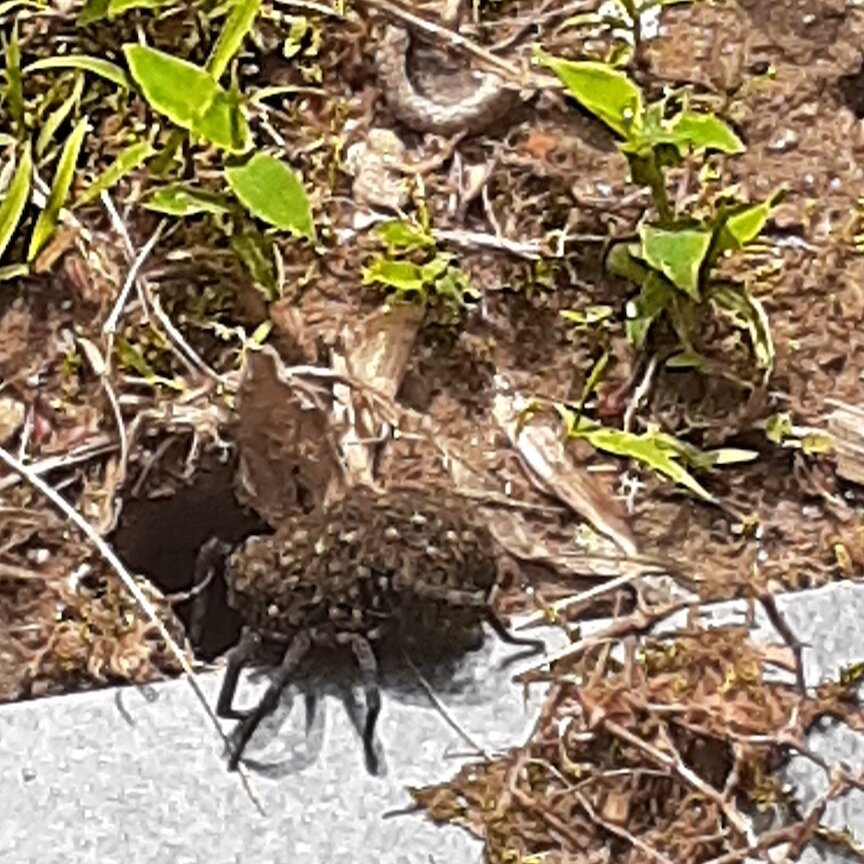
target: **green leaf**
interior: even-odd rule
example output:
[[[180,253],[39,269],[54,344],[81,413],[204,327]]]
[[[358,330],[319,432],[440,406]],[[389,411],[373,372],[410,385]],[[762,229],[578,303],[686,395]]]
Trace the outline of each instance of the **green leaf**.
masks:
[[[766,422],[765,433],[767,438],[772,442],[776,444],[782,444],[789,437],[793,434],[793,427],[791,416],[788,412],[781,412],[770,416]]]
[[[22,72],[27,73],[49,69],[78,69],[95,74],[115,84],[124,89],[130,88],[131,84],[123,69],[110,61],[88,55],[69,55],[43,58],[27,66]]]
[[[114,161],[78,198],[73,204],[73,208],[87,204],[99,197],[103,192],[111,188],[123,177],[153,156],[156,152],[149,142],[137,142],[128,146],[118,154]]]
[[[214,46],[206,68],[217,82],[227,67],[230,61],[240,49],[245,38],[252,28],[261,8],[261,0],[237,0]]]
[[[110,0],[87,0],[76,18],[76,24],[79,26],[85,26],[91,23],[101,20],[107,16],[110,3]]]
[[[642,123],[643,97],[641,89],[623,73],[604,63],[593,61],[571,61],[553,57],[540,51],[537,58],[550,68],[562,82],[569,93],[587,109],[623,138],[630,138],[639,132]]]
[[[132,76],[150,105],[177,125],[213,144],[232,153],[244,153],[250,145],[250,136],[247,122],[235,96],[221,88],[208,72],[189,62],[144,45],[128,44],[123,47]]]
[[[674,286],[657,272],[649,272],[642,285],[639,296],[628,303],[627,308],[628,319],[625,328],[628,340],[640,351],[644,348],[650,329],[654,322],[670,304]]]
[[[716,221],[714,245],[712,251],[712,256],[715,260],[726,251],[736,251],[757,238],[764,228],[783,193],[779,190],[764,201],[754,204],[743,204],[733,207],[718,207],[718,217]]]
[[[746,151],[746,147],[729,125],[719,118],[711,114],[703,114],[687,110],[680,113],[670,122],[669,127],[681,143],[687,145],[696,152],[712,150],[724,153],[728,155],[740,154]]]
[[[589,329],[593,325],[601,323],[609,318],[613,315],[614,311],[613,307],[606,305],[588,306],[584,312],[576,310],[564,310],[559,313],[561,317],[574,325],[574,330],[580,331]]]
[[[249,271],[256,286],[260,288],[268,299],[275,299],[279,296],[280,288],[275,275],[274,258],[275,252],[273,240],[252,227],[242,233],[232,236],[230,243],[232,249],[242,261]]]
[[[31,263],[56,229],[61,208],[68,195],[74,176],[75,168],[88,127],[88,118],[84,117],[78,122],[66,142],[59,158],[56,172],[45,207],[40,213],[32,233],[27,258]]]
[[[67,98],[48,116],[41,129],[37,140],[36,149],[37,157],[43,155],[45,150],[52,140],[55,133],[60,126],[71,113],[80,99],[83,91],[84,75],[79,72],[75,72],[75,80],[72,90]]]
[[[734,325],[749,332],[751,343],[758,366],[767,371],[773,367],[775,353],[768,318],[763,306],[756,298],[751,297],[745,286],[732,282],[713,282],[709,287],[709,297],[716,305],[719,311],[731,320]]]
[[[178,0],[110,0],[108,7],[109,16],[114,17],[134,8],[143,8],[156,9],[174,4]]]
[[[5,66],[5,74],[6,84],[4,88],[4,95],[11,118],[17,130],[19,136],[24,136],[25,130],[22,73],[20,63],[20,49],[17,20],[16,18],[8,44],[4,44]]]
[[[224,172],[229,185],[239,200],[253,215],[269,224],[313,241],[316,237],[310,205],[302,182],[293,170],[275,157],[264,153],[257,153],[242,165],[227,167]]]
[[[16,230],[29,197],[32,178],[32,153],[29,141],[25,146],[18,165],[0,207],[0,257],[1,259]]]
[[[387,245],[389,253],[397,250],[408,251],[430,248],[435,246],[435,239],[430,233],[421,227],[412,224],[406,221],[391,220],[379,224],[372,230]]]
[[[644,223],[639,229],[643,256],[649,265],[662,273],[678,288],[686,293],[695,300],[700,300],[700,271],[711,243],[712,232],[701,229],[663,229]]]
[[[675,439],[658,432],[650,430],[639,435],[609,427],[602,426],[582,420],[571,431],[572,436],[586,439],[596,449],[616,455],[635,459],[693,492],[701,498],[715,504],[716,500],[679,462],[683,454],[680,444]]]
[[[21,263],[0,266],[0,282],[19,278],[22,276],[27,275],[30,271],[29,264]]]
[[[107,18],[114,18],[133,8],[159,9],[173,4],[177,0],[88,0],[79,14],[76,22],[80,27]]]
[[[146,209],[178,217],[187,217],[192,215],[206,212],[215,214],[230,212],[230,207],[225,197],[211,192],[207,190],[178,182],[160,187],[151,192],[144,201],[143,205]]]
[[[364,268],[362,283],[365,285],[377,282],[383,284],[396,290],[400,293],[416,293],[425,297],[425,280],[422,268],[416,264],[406,261],[395,261],[384,258],[375,258],[368,267]]]
[[[640,249],[638,244],[619,242],[611,246],[605,260],[606,270],[611,274],[628,280],[640,285],[647,278],[649,271],[645,264],[637,256]]]
[[[597,388],[605,373],[610,359],[610,352],[604,351],[603,353],[593,365],[586,380],[581,396],[578,411],[581,414],[588,399]]]
[[[185,385],[182,379],[178,377],[173,380],[157,374],[137,347],[133,345],[123,336],[118,336],[115,342],[115,348],[120,366],[132,369],[140,375],[151,386],[161,385],[180,392],[185,391]]]

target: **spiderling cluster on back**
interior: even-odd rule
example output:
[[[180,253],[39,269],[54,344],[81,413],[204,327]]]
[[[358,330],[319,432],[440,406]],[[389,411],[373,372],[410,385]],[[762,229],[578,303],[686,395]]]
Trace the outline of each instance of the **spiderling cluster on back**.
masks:
[[[362,675],[367,708],[363,737],[368,765],[375,770],[374,729],[380,707],[374,644],[381,638],[417,639],[419,634],[455,630],[480,632],[480,623],[486,620],[503,639],[540,648],[537,641],[514,639],[493,614],[488,601],[498,573],[498,551],[489,530],[474,518],[469,501],[445,489],[397,488],[382,492],[358,485],[330,505],[286,519],[272,535],[252,537],[228,557],[226,571],[229,604],[241,614],[246,625],[243,638],[229,656],[228,667],[216,709],[219,716],[240,719],[228,765],[234,770],[251,735],[264,717],[277,707],[280,695],[313,645],[351,647]],[[283,659],[259,705],[250,711],[237,711],[231,706],[241,668],[259,658],[264,642],[285,646]]]

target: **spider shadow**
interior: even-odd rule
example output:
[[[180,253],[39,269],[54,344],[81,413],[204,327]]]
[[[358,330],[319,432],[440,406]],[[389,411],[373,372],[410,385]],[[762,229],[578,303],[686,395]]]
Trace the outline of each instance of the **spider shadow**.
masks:
[[[358,756],[363,755],[363,731],[366,715],[365,701],[357,696],[362,677],[350,650],[315,647],[283,694],[275,711],[264,719],[252,738],[242,762],[258,775],[272,779],[294,775],[311,767],[322,757],[327,737],[327,704],[339,702],[354,732]],[[479,705],[488,702],[502,687],[511,686],[512,663],[534,653],[525,647],[511,646],[503,660],[497,657],[495,634],[485,629],[481,640],[476,635],[444,631],[415,638],[409,643],[395,636],[375,643],[375,651],[378,662],[378,684],[384,698],[424,710],[436,711],[427,688],[450,707]],[[368,774],[382,778],[388,775],[386,749],[376,734],[374,764],[366,754],[365,767]],[[267,656],[267,664],[256,667],[245,680],[259,687],[267,684],[274,667]],[[247,688],[245,681],[240,687],[243,704],[255,704],[255,697],[242,693]],[[278,663],[278,653],[271,658]]]

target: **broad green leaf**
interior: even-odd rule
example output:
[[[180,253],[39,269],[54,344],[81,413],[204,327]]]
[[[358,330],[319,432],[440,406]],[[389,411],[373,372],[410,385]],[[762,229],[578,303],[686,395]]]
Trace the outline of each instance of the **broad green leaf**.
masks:
[[[712,150],[731,155],[742,153],[746,151],[745,145],[726,122],[711,114],[704,114],[691,111],[683,111],[670,122],[669,127],[682,144],[686,143],[695,151]]]
[[[714,259],[727,251],[736,251],[757,238],[763,229],[782,193],[778,191],[764,201],[756,204],[743,205],[727,210],[721,210],[719,224],[716,230],[714,245],[712,252]]]
[[[734,325],[749,332],[752,347],[759,367],[767,372],[773,367],[775,353],[768,318],[763,306],[758,300],[750,295],[745,286],[732,282],[714,282],[709,286],[710,298],[716,305],[720,312],[726,315]]]
[[[185,217],[206,212],[215,214],[229,212],[231,208],[224,196],[216,194],[204,189],[181,183],[173,183],[158,188],[148,195],[142,204],[146,209],[178,217]]]
[[[32,153],[29,141],[25,146],[18,165],[0,207],[0,257],[1,259],[17,228],[22,214],[30,193],[32,176]]]
[[[695,300],[700,300],[700,270],[711,243],[711,232],[700,229],[663,229],[644,223],[639,229],[643,256],[649,265],[662,273],[678,288],[686,293]]]
[[[40,130],[36,145],[36,153],[37,157],[41,156],[53,138],[55,133],[60,126],[71,113],[80,99],[83,91],[84,75],[78,71],[75,75],[75,80],[72,90],[67,98],[48,117]]]
[[[638,435],[613,428],[601,426],[581,420],[570,433],[575,437],[584,438],[598,450],[629,458],[633,458],[688,489],[708,502],[716,503],[716,499],[679,463],[682,454],[679,448],[671,447],[667,436],[653,431],[649,431]]]
[[[114,186],[120,179],[146,161],[157,152],[148,142],[137,142],[128,146],[118,154],[114,161],[78,198],[73,204],[73,208],[84,205],[98,198],[101,194]]]
[[[20,49],[17,18],[12,29],[12,34],[7,44],[4,38],[5,70],[5,81],[4,94],[10,115],[19,136],[24,136],[25,130],[22,73],[20,62]]]
[[[26,67],[22,72],[26,73],[49,69],[78,69],[95,74],[115,84],[124,89],[128,89],[131,85],[129,80],[122,68],[109,61],[88,55],[67,55],[49,57],[38,60]]]
[[[406,261],[395,261],[383,258],[375,258],[370,265],[363,270],[363,284],[381,283],[396,290],[401,293],[417,293],[425,297],[425,281],[422,268],[414,263]]]
[[[240,49],[245,38],[252,28],[261,8],[261,0],[236,0],[233,9],[221,31],[217,41],[207,62],[207,69],[216,81],[220,78],[231,60]]]
[[[68,195],[74,176],[75,168],[88,127],[88,118],[84,117],[76,125],[65,144],[59,158],[55,175],[45,207],[39,215],[32,233],[27,258],[32,262],[56,229],[61,208]]]
[[[639,350],[643,349],[650,329],[654,322],[671,303],[671,293],[675,290],[670,282],[657,272],[649,272],[643,283],[638,297],[628,303],[627,308],[628,319],[625,325],[625,330],[629,341]]]
[[[314,241],[316,236],[311,210],[303,184],[295,172],[288,166],[273,156],[263,153],[258,153],[242,165],[226,167],[225,173],[228,184],[241,203],[255,216],[271,225]]]
[[[372,231],[388,246],[388,251],[403,250],[407,251],[435,247],[435,239],[427,230],[405,221],[397,220],[391,220],[386,222],[378,224]]]
[[[215,145],[232,153],[241,153],[248,149],[250,142],[248,125],[236,98],[217,84],[208,72],[189,62],[145,45],[126,44],[124,50],[132,77],[140,88],[145,98],[153,108],[179,126]]]
[[[622,72],[602,62],[590,61],[569,61],[540,52],[538,58],[554,72],[571,95],[621,137],[627,139],[638,133],[642,123],[643,97],[641,89]]]

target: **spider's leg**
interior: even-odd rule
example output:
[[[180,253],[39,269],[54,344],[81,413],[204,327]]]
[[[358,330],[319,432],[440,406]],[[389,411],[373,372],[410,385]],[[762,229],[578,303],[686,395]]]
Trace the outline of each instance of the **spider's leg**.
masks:
[[[232,735],[233,747],[229,760],[229,770],[236,770],[243,751],[246,745],[265,716],[276,709],[282,692],[288,684],[296,669],[310,649],[312,642],[310,634],[304,630],[297,633],[291,642],[280,665],[272,676],[271,682],[259,703],[255,708],[244,715]]]
[[[374,733],[377,720],[381,710],[381,698],[377,680],[378,670],[376,658],[369,640],[362,635],[350,633],[337,635],[337,642],[350,645],[360,670],[363,684],[367,711],[363,732],[364,751],[367,765],[371,773],[378,774],[378,760],[374,746]]]
[[[203,626],[208,609],[211,594],[210,589],[213,578],[217,575],[224,578],[225,561],[233,546],[216,537],[209,539],[200,549],[195,560],[191,593],[194,598],[190,613],[189,638],[193,646],[200,645]]]
[[[243,668],[255,655],[260,647],[261,641],[257,633],[247,628],[243,632],[240,640],[236,646],[232,648],[228,654],[226,670],[221,689],[217,700],[216,711],[217,716],[228,719],[242,719],[250,712],[232,709],[233,698],[236,692],[239,676]]]
[[[511,633],[497,616],[491,608],[487,608],[486,619],[489,624],[498,637],[505,643],[515,645],[530,646],[536,654],[545,650],[545,644],[543,640],[524,637],[518,637]]]

